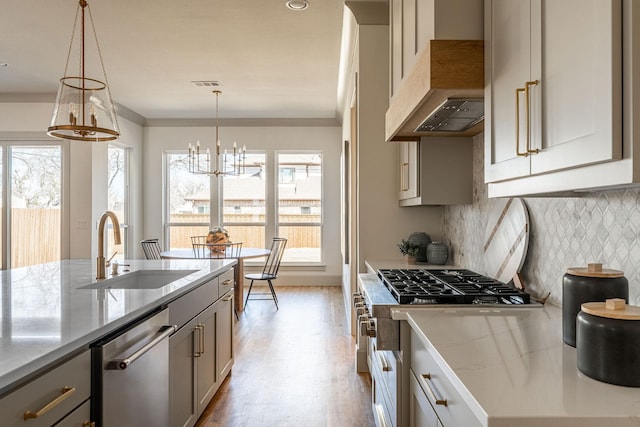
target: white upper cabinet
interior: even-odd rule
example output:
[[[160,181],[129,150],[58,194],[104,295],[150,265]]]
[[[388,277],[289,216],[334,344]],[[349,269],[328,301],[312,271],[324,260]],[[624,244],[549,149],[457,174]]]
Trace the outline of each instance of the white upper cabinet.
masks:
[[[495,183],[532,177],[622,159],[622,0],[485,0],[485,182]],[[554,178],[548,176],[539,180],[535,190],[522,181],[522,194],[575,190],[570,180],[560,186]],[[490,196],[518,195],[517,182],[490,186]]]

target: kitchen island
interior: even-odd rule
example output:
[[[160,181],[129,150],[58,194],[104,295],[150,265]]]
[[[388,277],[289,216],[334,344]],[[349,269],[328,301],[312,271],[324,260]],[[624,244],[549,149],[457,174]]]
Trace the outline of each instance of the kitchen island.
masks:
[[[455,425],[495,427],[519,427],[538,426],[553,427],[638,426],[640,422],[640,388],[621,387],[593,380],[578,371],[576,363],[576,349],[562,342],[562,309],[552,306],[538,307],[479,308],[474,307],[392,308],[392,318],[403,321],[403,327],[410,328],[413,378],[418,386],[413,388],[413,393],[435,393],[439,398],[448,400],[446,405],[430,402],[444,426]],[[457,412],[469,417],[471,421],[448,423],[443,418],[454,416]],[[428,359],[433,362],[429,372],[420,365]],[[417,405],[408,405],[415,411]]]
[[[35,377],[60,360],[88,348],[90,343],[141,317],[147,313],[180,297],[233,267],[235,260],[126,260],[120,267],[120,278],[139,270],[183,270],[186,276],[154,289],[111,289],[81,288],[96,285],[95,260],[68,260],[3,271],[0,274],[2,337],[0,341],[0,396]]]

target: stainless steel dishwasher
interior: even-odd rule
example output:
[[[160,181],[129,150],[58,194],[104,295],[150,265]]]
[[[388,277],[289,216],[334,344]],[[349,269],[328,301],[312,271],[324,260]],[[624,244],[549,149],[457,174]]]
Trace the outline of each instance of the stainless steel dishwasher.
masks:
[[[92,347],[92,416],[98,427],[152,426],[156,427],[169,426],[169,335],[175,331],[175,326],[168,325],[169,321],[168,310],[164,309],[149,316],[95,343]]]

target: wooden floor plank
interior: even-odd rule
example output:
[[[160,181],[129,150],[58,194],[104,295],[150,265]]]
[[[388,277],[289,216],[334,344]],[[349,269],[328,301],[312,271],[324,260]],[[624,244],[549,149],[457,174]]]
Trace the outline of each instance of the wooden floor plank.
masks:
[[[276,310],[272,300],[250,300],[236,325],[235,336],[235,363],[231,374],[224,383],[198,422],[195,427],[289,427],[375,427],[371,407],[370,375],[356,373],[354,358],[354,340],[347,328],[341,287],[276,287],[280,309]]]

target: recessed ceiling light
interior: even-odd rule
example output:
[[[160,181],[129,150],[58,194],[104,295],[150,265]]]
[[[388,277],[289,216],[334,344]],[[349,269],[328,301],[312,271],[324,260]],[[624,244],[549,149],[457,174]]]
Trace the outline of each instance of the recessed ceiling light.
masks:
[[[295,11],[299,11],[307,9],[309,6],[309,2],[306,0],[287,0],[285,4],[286,4],[287,8],[288,8]]]

